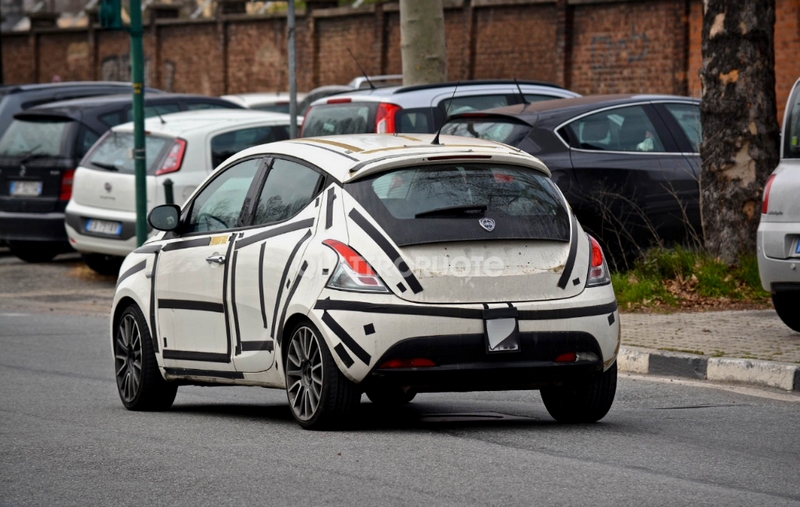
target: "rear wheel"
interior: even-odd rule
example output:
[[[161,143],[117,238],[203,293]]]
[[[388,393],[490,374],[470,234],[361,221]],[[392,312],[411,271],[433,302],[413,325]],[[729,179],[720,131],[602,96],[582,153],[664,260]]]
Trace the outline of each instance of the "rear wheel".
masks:
[[[62,243],[49,242],[43,241],[9,241],[9,246],[11,253],[20,259],[26,262],[33,263],[47,262],[53,259],[57,255],[68,250]]]
[[[301,322],[293,329],[287,342],[287,350],[285,364],[286,386],[288,399],[294,419],[305,429],[328,429],[342,426],[360,401],[361,394],[356,385],[344,377],[336,365],[324,340],[315,326],[309,322]]]
[[[795,331],[800,332],[800,291],[793,291],[789,292],[779,292],[772,295],[772,300],[777,314],[782,321],[790,328]]]
[[[617,381],[617,366],[616,361],[609,369],[601,374],[579,382],[565,384],[561,386],[541,389],[541,396],[547,410],[554,419],[561,423],[591,423],[602,419],[608,412],[613,402],[615,394]]]
[[[115,368],[118,392],[124,406],[130,410],[143,411],[154,411],[165,410],[171,407],[177,392],[177,384],[165,381],[158,369],[150,334],[144,317],[138,306],[132,304],[124,310],[117,324],[114,339]]]
[[[120,267],[124,259],[123,257],[99,254],[82,254],[82,258],[89,268],[101,275],[116,276],[118,275]]]
[[[365,389],[365,393],[373,404],[384,406],[394,406],[406,404],[413,400],[418,392],[412,389],[405,389],[399,386],[376,386]]]

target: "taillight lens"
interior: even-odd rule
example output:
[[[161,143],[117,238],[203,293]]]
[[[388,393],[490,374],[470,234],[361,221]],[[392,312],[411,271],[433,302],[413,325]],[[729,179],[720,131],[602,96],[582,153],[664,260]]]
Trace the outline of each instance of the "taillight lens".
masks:
[[[67,169],[62,174],[60,187],[59,200],[64,201],[68,201],[71,197],[75,170],[73,169]]]
[[[187,143],[185,140],[176,138],[170,150],[160,168],[156,171],[155,175],[160,175],[178,171],[181,167],[186,149]]]
[[[380,133],[396,133],[395,118],[396,112],[403,108],[399,106],[388,103],[380,103],[376,112],[375,125],[375,132]]]
[[[329,239],[322,243],[334,250],[339,256],[339,262],[328,282],[327,287],[342,290],[361,292],[369,292],[388,293],[389,291],[369,264],[357,252],[347,245],[341,242]]]
[[[771,186],[774,180],[775,176],[773,173],[768,179],[765,185],[764,189],[764,193],[762,203],[762,207],[761,214],[768,214],[769,193],[770,195]]]
[[[437,365],[432,360],[425,358],[412,358],[408,359],[392,359],[383,363],[378,367],[381,369],[406,368],[433,367]]]
[[[609,273],[602,250],[602,249],[596,239],[589,235],[591,246],[589,273],[587,283],[587,287],[603,285],[611,282],[610,279]]]

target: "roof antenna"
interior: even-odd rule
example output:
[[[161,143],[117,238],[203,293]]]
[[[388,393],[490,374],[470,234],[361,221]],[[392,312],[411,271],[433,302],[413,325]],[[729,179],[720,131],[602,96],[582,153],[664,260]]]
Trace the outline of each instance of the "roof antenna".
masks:
[[[514,82],[518,90],[521,97],[522,101],[526,106],[530,104],[522,91],[520,86],[516,78],[514,78]]]
[[[377,89],[374,85],[369,79],[367,75],[351,51],[349,47],[347,49],[348,52],[355,62],[357,66],[361,72],[366,81],[369,85],[372,90]]]
[[[447,119],[449,114],[449,110],[452,104],[457,88],[461,81],[457,81],[452,95],[450,100],[448,103],[445,113],[445,117],[442,122],[437,131],[436,135],[430,144],[434,145],[440,145],[439,139],[441,131]]]

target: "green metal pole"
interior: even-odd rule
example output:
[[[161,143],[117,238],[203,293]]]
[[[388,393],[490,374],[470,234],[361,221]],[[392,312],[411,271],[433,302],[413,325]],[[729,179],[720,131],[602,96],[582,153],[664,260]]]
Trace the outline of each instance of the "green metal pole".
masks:
[[[144,120],[144,61],[142,37],[143,33],[142,22],[141,0],[130,0],[130,20],[131,68],[133,96],[134,146],[133,152],[135,172],[136,208],[136,229],[137,245],[141,246],[147,240],[147,226],[146,221],[147,205]]]

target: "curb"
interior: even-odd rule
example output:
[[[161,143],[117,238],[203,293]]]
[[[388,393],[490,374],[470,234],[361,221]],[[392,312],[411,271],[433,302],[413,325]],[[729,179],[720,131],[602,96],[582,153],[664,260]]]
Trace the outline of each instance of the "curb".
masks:
[[[647,374],[688,378],[696,380],[707,380],[720,382],[737,383],[800,392],[800,365],[795,364],[758,360],[723,358],[621,347],[617,358],[619,371],[628,373]]]

